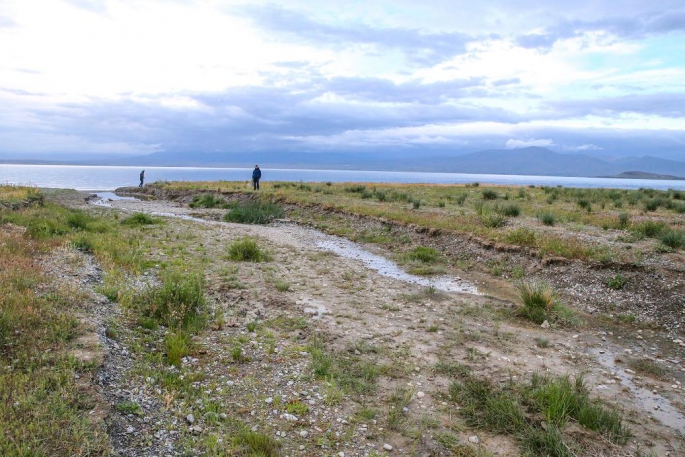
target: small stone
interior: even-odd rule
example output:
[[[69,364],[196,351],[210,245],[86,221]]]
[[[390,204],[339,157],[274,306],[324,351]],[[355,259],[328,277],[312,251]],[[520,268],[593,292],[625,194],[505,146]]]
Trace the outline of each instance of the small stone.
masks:
[[[391,451],[393,450],[393,446],[387,443],[383,444],[383,449],[387,451]]]
[[[579,335],[577,334],[576,334],[571,337],[574,339],[578,339]]]
[[[299,448],[301,451],[305,449],[305,446],[304,445],[300,445]]]
[[[225,413],[220,413],[219,417],[223,420],[227,419],[227,414]]]
[[[339,452],[338,455],[338,457],[345,457],[345,453],[343,452]]]
[[[478,444],[479,443],[479,439],[478,436],[473,435],[468,438],[468,441],[474,444]]]
[[[545,319],[541,325],[541,328],[548,329],[550,326],[549,322],[546,320]]]
[[[308,431],[304,430],[301,430],[303,431],[299,431],[301,432],[299,433],[302,438],[306,438],[308,435]]]
[[[424,398],[425,394],[424,392],[420,391],[417,393],[417,397],[421,399],[422,398]]]
[[[265,399],[265,403],[270,404],[273,402],[273,398],[271,397],[269,397]]]
[[[126,430],[126,433],[129,434],[133,433],[135,430],[136,429],[132,426],[128,426]]]
[[[186,418],[186,419],[189,424],[193,424],[195,421],[194,415],[193,414],[189,414]]]

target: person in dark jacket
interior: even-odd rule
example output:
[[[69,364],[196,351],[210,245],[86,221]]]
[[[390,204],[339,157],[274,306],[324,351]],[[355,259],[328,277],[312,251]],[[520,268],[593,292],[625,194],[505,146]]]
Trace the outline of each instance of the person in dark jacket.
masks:
[[[142,170],[140,173],[140,182],[139,187],[143,187],[145,175],[145,170]]]
[[[259,190],[259,181],[261,178],[261,170],[260,170],[258,165],[255,165],[255,167],[252,173],[252,178],[254,190]]]

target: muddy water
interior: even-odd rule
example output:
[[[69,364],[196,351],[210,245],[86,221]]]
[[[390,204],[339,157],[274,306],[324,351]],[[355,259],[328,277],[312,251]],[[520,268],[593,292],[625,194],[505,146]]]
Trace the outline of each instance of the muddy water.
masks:
[[[402,281],[448,292],[456,292],[474,294],[478,294],[476,286],[458,277],[441,276],[428,278],[409,274],[400,268],[397,264],[386,258],[366,251],[359,245],[346,239],[324,234],[314,230],[310,230],[318,248],[332,252],[342,257],[359,260],[368,268],[376,271],[381,275]]]
[[[633,381],[633,376],[622,368],[616,365],[614,354],[609,351],[602,352],[598,349],[592,351],[601,365],[610,370],[620,380],[621,384],[629,389],[635,399],[635,404],[642,407],[642,409],[665,425],[676,430],[685,438],[685,416],[675,409],[671,404],[668,399],[647,389],[637,386]]]

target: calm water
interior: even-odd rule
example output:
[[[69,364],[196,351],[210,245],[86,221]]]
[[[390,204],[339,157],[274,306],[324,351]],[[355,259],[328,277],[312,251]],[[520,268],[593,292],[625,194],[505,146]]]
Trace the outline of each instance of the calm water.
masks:
[[[271,169],[263,169],[262,182],[274,181],[311,182],[376,182],[447,184],[459,184],[477,182],[484,184],[523,185],[541,185],[589,188],[595,187],[633,189],[644,188],[685,190],[685,181],[635,180],[599,178],[533,176],[444,173],[330,170]],[[135,167],[79,166],[55,165],[28,165],[0,164],[0,184],[20,184],[40,187],[69,188],[80,190],[113,190],[119,187],[138,185],[140,168]],[[249,181],[252,169],[230,168],[160,167],[150,167],[146,169],[146,184],[158,181]]]

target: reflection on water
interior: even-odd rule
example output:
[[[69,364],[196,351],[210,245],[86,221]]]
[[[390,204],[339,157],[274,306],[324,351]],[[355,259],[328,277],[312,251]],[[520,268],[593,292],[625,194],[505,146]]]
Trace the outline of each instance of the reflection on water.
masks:
[[[685,191],[685,180],[655,180],[571,177],[446,173],[336,170],[271,169],[265,168],[263,181],[268,188],[268,181],[316,182],[422,183],[435,184],[459,184],[476,182],[503,185],[534,185],[591,188],[619,188],[628,189],[649,188],[665,190],[671,188]],[[69,188],[79,190],[113,190],[120,187],[138,186],[141,167],[102,166],[36,165],[3,164],[0,168],[0,183],[29,185],[40,187]],[[146,167],[146,182],[167,181],[242,181],[247,183],[251,176],[251,168],[152,167]]]
[[[427,278],[409,274],[403,270],[395,263],[381,256],[373,254],[363,249],[360,245],[345,239],[328,235],[312,230],[313,234],[317,238],[316,245],[320,248],[333,252],[343,257],[359,260],[367,267],[376,271],[382,275],[406,282],[449,292],[457,292],[473,294],[478,294],[476,286],[460,278],[456,277],[443,276]]]
[[[671,404],[668,399],[647,389],[635,385],[633,381],[633,376],[620,367],[616,365],[614,356],[609,350],[603,353],[597,348],[594,352],[600,364],[608,369],[618,377],[622,385],[628,388],[636,400],[637,404],[654,417],[665,425],[677,430],[685,437],[685,416],[675,409]]]

